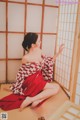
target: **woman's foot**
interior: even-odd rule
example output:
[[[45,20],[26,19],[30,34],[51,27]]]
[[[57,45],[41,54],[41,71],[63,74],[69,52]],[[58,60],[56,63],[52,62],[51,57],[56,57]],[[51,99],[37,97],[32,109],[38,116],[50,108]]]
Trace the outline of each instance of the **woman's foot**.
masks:
[[[33,102],[31,106],[31,108],[33,108],[40,104],[43,100],[37,100]]]
[[[12,92],[11,91],[9,88],[5,87],[2,89],[8,92]]]
[[[26,107],[32,103],[32,101],[31,97],[26,97],[26,98],[22,103],[20,107],[19,111],[21,111]]]

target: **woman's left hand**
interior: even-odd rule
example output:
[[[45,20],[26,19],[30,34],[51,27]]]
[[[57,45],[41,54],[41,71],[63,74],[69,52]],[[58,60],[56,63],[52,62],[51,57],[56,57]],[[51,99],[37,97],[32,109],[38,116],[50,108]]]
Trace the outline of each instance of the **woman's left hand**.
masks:
[[[61,44],[60,49],[59,47],[59,52],[55,55],[53,57],[53,61],[55,61],[57,57],[61,54],[64,48],[64,44]]]
[[[63,53],[62,52],[64,48],[64,44],[61,44],[60,48],[59,49],[59,53]]]

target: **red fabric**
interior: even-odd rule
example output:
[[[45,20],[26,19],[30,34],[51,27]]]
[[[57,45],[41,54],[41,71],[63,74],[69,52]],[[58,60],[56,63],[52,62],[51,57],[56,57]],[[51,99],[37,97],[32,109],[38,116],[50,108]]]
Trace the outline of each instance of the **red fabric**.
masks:
[[[31,96],[32,97],[36,95],[43,90],[44,87],[47,82],[48,81],[45,81],[42,75],[41,71],[38,71],[38,72],[26,78],[22,86],[24,91],[23,90],[24,94],[25,95],[15,94],[11,94],[5,97],[0,100],[0,108],[2,108],[4,110],[10,110],[19,108],[24,99],[28,96]]]
[[[10,86],[10,91],[11,89],[13,93],[16,94],[24,95],[22,85],[25,79],[26,78],[33,74],[34,74],[38,71],[42,71],[42,76],[45,78],[43,79],[50,82],[53,81],[53,58],[51,57],[44,57],[42,61],[43,62],[38,63],[32,62],[24,64],[21,65],[16,76],[16,82]]]

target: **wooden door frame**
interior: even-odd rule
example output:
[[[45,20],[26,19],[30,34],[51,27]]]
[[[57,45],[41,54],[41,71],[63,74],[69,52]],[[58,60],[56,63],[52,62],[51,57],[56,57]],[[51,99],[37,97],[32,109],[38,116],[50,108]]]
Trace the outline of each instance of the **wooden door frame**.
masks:
[[[71,80],[70,93],[70,99],[73,103],[75,100],[76,90],[77,84],[78,72],[79,66],[80,52],[79,53],[80,47],[80,34],[79,21],[80,9],[80,5],[79,3],[78,5],[78,9],[77,13],[76,26],[75,33],[74,42],[74,46],[73,53],[72,62],[71,73],[71,77],[70,82]],[[79,1],[80,4],[80,0]]]

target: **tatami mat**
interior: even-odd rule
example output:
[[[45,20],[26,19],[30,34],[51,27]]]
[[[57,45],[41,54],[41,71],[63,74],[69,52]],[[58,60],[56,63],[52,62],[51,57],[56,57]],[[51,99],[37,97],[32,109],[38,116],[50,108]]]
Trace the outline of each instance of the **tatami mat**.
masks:
[[[46,120],[47,119],[50,118],[51,115],[56,111],[57,111],[58,108],[67,100],[68,100],[68,97],[67,96],[61,88],[59,92],[57,95],[56,95],[48,99],[39,106],[33,109],[29,106],[30,107],[26,107],[22,112],[18,112],[20,111],[17,109],[9,111],[4,111],[0,109],[0,114],[2,112],[6,112],[8,115],[8,120],[38,120],[39,117],[44,116]],[[5,96],[10,94],[12,92],[8,92],[3,89],[5,86],[10,86],[8,84],[6,85],[7,84],[3,84],[1,85],[0,94],[0,98],[5,97]]]

